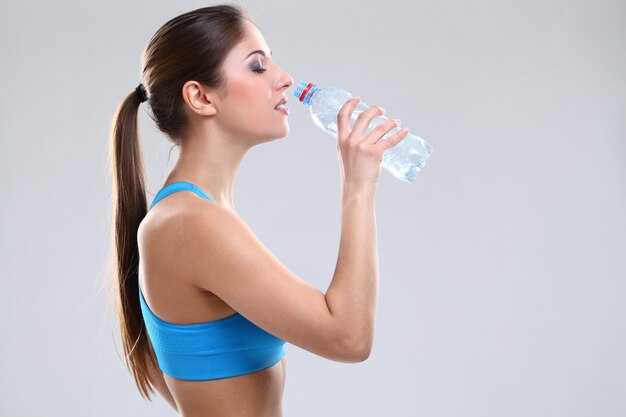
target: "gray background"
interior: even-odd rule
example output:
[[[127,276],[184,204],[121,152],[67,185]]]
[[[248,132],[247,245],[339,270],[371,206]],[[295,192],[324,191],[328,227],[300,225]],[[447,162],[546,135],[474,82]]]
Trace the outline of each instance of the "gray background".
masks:
[[[369,361],[356,364],[335,363],[287,343],[288,372],[284,403],[285,417],[508,416],[626,416],[626,131],[625,127],[626,11],[625,1],[550,1],[340,2],[326,1],[239,2],[257,22],[278,63],[296,79],[345,88],[368,103],[380,105],[432,145],[433,154],[413,184],[401,183],[383,169],[376,201],[381,283],[375,345]],[[157,28],[175,15],[214,3],[191,1],[23,2],[3,0],[0,18],[0,99],[1,273],[0,416],[175,416],[160,396],[153,404],[142,399],[123,363],[110,286],[111,175],[107,162],[109,125],[117,104],[139,84],[140,53]],[[235,202],[238,212],[264,242],[290,269],[325,292],[335,267],[340,233],[339,167],[334,140],[313,125],[307,109],[296,101],[290,87],[290,135],[252,149],[242,164],[236,182]],[[151,200],[178,156],[147,115],[145,104],[140,109],[140,131]]]

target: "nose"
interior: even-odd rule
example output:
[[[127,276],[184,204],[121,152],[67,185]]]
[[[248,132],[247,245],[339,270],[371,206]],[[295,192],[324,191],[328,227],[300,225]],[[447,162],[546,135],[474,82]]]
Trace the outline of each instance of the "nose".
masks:
[[[294,83],[294,79],[286,72],[284,71],[281,79],[280,80],[280,84],[281,88],[287,88],[291,87]]]
[[[293,77],[292,77],[288,74],[287,73],[288,81],[288,87],[290,87],[294,84],[294,80]]]

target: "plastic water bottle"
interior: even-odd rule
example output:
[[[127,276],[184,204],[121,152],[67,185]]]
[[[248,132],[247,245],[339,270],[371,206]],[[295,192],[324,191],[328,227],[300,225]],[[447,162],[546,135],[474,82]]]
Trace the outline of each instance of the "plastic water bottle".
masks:
[[[333,87],[321,88],[302,80],[293,94],[304,104],[310,106],[311,117],[316,125],[329,134],[337,139],[338,130],[337,125],[337,114],[345,102],[354,97],[344,89]],[[412,182],[424,166],[426,161],[432,153],[432,148],[426,141],[408,132],[406,137],[393,147],[384,152],[382,166],[398,179],[408,183]],[[352,130],[360,113],[369,107],[361,100],[351,115],[350,128]],[[383,115],[374,118],[366,130],[366,136],[376,125],[388,119]],[[398,131],[401,127],[396,127],[387,132],[379,141],[385,140]]]

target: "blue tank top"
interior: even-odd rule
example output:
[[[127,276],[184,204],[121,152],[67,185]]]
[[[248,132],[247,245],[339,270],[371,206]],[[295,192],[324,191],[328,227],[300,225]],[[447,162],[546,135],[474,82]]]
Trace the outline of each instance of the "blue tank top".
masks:
[[[144,321],[161,370],[172,377],[187,380],[209,380],[232,377],[257,371],[273,366],[285,356],[284,341],[267,332],[248,320],[238,312],[224,318],[210,322],[187,324],[176,324],[165,321],[156,316],[149,307],[139,286],[140,303]],[[149,209],[166,196],[178,191],[187,190],[209,200],[214,201],[194,184],[184,181],[168,184],[158,192]]]

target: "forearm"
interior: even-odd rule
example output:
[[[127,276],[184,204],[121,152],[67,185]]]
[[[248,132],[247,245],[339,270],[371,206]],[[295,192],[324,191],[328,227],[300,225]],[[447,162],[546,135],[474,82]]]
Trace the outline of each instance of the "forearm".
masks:
[[[379,279],[375,209],[375,189],[371,192],[359,193],[346,193],[342,194],[341,237],[337,263],[333,278],[326,295],[327,303],[332,314],[338,321],[348,338],[361,351],[370,352],[373,343]]]

